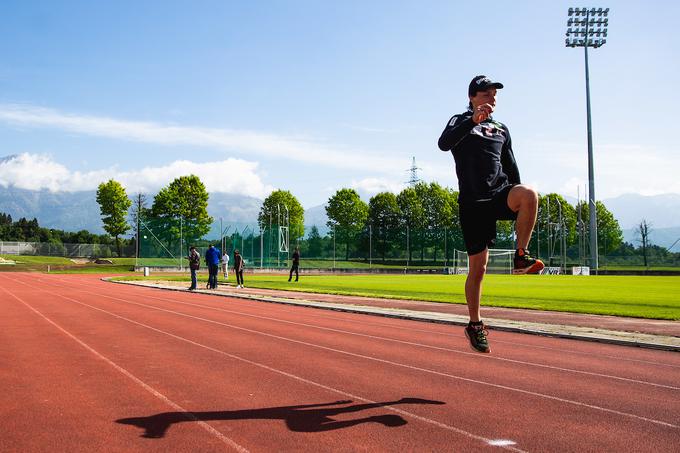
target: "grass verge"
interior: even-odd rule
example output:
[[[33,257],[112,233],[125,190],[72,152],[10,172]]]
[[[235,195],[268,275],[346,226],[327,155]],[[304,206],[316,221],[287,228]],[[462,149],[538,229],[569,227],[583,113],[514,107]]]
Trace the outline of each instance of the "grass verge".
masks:
[[[486,275],[484,285],[483,306],[491,306],[646,318],[655,319],[680,320],[680,277],[638,276],[530,276]],[[302,291],[306,292],[417,300],[448,303],[465,303],[464,292],[465,276],[457,275],[303,275],[298,283],[287,283],[287,275],[256,275],[246,274],[246,287]],[[156,274],[149,279],[160,280],[189,281],[187,276],[160,276]],[[140,276],[119,277],[120,280],[143,280]],[[201,275],[200,280],[205,281],[208,277]]]

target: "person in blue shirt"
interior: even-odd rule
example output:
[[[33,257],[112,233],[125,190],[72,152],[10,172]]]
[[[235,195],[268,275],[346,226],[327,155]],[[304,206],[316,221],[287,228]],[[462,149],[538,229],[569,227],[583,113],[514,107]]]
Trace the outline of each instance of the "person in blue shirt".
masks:
[[[207,266],[208,266],[209,276],[207,288],[210,289],[217,289],[217,275],[220,261],[221,251],[215,247],[211,244],[206,252],[205,259]]]

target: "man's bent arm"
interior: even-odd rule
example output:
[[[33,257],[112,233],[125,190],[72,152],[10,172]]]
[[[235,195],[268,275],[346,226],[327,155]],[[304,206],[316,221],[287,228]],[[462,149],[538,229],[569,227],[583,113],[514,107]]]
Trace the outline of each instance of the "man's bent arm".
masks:
[[[439,148],[443,151],[448,151],[453,149],[473,128],[476,124],[472,121],[471,117],[466,117],[459,115],[454,115],[447,124],[438,142]]]

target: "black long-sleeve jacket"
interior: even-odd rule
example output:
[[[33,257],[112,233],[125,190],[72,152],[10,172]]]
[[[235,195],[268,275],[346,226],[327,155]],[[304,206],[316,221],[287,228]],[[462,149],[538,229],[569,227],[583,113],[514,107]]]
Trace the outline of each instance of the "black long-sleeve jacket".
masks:
[[[510,134],[507,126],[490,118],[476,125],[472,120],[472,111],[468,111],[461,114],[454,115],[447,124],[438,142],[439,148],[443,151],[451,151],[455,160],[456,172],[459,183],[459,202],[470,202],[492,198],[498,192],[510,184],[517,184],[521,183],[519,172],[512,149]]]

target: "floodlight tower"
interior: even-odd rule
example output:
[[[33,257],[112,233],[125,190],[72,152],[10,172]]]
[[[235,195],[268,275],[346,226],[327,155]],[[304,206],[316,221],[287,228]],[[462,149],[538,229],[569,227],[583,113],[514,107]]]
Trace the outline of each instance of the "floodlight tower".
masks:
[[[588,163],[589,185],[589,206],[591,267],[596,270],[598,266],[597,231],[597,219],[595,197],[591,115],[589,80],[588,47],[596,48],[600,47],[606,43],[609,8],[569,8],[565,43],[566,47],[583,47],[585,55],[585,69],[587,112]]]

